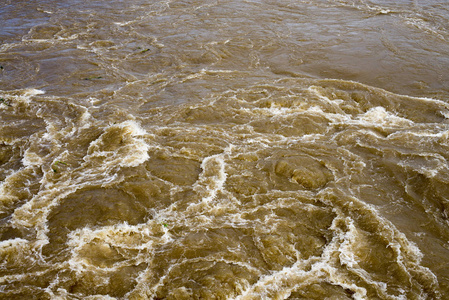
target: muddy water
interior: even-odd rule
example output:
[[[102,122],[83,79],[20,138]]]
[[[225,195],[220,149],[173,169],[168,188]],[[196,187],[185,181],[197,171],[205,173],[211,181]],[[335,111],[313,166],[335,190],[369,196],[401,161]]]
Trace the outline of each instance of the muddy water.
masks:
[[[449,6],[445,0],[385,1],[340,0],[294,1],[169,1],[3,0],[0,5],[0,299],[447,299],[449,295],[449,32]]]

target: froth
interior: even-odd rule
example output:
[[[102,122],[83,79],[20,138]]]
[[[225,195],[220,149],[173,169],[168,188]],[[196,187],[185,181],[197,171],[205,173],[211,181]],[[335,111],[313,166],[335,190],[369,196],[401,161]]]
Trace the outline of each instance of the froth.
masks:
[[[222,189],[227,177],[225,170],[225,162],[223,158],[224,154],[218,154],[204,159],[201,165],[203,171],[200,175],[198,180],[193,188],[198,192],[205,193],[203,199],[204,202],[208,202],[214,199],[218,191],[222,190]]]
[[[147,133],[134,121],[127,121],[120,124],[112,125],[105,129],[104,133],[96,140],[91,143],[88,149],[88,155],[83,159],[87,162],[94,160],[102,160],[104,164],[112,167],[116,165],[123,167],[134,167],[143,163],[149,158],[148,151],[149,147],[142,136]]]
[[[407,119],[396,116],[396,115],[386,111],[384,107],[374,107],[369,110],[364,114],[359,117],[359,120],[368,124],[378,126],[412,126],[413,122]]]
[[[30,103],[32,98],[35,96],[45,94],[45,91],[37,89],[31,88],[27,88],[29,89],[23,89],[11,91],[1,91],[0,89],[0,98],[2,98],[2,101],[10,99],[14,99],[10,105],[14,105],[14,102]],[[8,108],[4,105],[0,105],[0,108]]]
[[[20,154],[24,165],[17,168],[19,179],[26,175],[28,193],[24,197],[8,185],[15,180],[12,173],[1,187],[16,198],[4,205],[11,207],[9,233],[19,228],[30,232],[25,243],[0,244],[5,249],[18,249],[24,245],[43,264],[62,253],[62,262],[57,265],[49,295],[119,295],[123,297],[209,297],[213,294],[225,298],[248,299],[260,298],[273,299],[325,297],[333,294],[357,299],[406,297],[435,290],[438,284],[432,272],[422,266],[422,252],[391,222],[382,216],[399,197],[407,198],[394,185],[384,192],[376,183],[391,184],[392,172],[400,178],[421,178],[415,174],[424,174],[422,180],[439,180],[446,167],[441,149],[426,146],[446,138],[447,127],[436,114],[446,107],[438,102],[395,95],[350,82],[297,80],[292,79],[215,94],[196,103],[156,109],[158,118],[109,122],[96,120],[95,106],[87,108],[70,105],[74,112],[48,119]],[[406,105],[419,106],[426,102],[431,122],[416,114]],[[392,273],[384,277],[385,267]]]

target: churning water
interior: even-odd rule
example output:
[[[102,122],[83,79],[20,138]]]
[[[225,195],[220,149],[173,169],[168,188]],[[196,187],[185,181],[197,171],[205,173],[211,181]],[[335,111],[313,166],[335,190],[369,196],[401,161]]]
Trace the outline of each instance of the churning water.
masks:
[[[0,299],[449,299],[449,5],[447,0],[220,0],[214,1],[182,0],[1,0],[0,13]]]

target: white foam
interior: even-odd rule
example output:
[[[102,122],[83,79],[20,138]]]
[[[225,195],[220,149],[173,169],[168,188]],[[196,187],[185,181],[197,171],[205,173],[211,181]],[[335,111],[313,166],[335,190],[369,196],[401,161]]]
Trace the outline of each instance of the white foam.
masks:
[[[1,98],[14,99],[13,103],[16,102],[27,103],[27,104],[31,102],[31,98],[34,96],[38,95],[45,94],[45,91],[33,88],[28,88],[26,89],[18,90],[5,92],[5,91],[0,90],[0,96]],[[0,109],[4,107],[4,105],[0,105]]]
[[[70,268],[78,273],[82,273],[91,270],[115,271],[118,267],[128,264],[127,260],[131,259],[135,261],[144,261],[148,255],[151,255],[154,241],[164,242],[164,238],[154,238],[151,231],[146,224],[142,224],[134,226],[124,223],[114,225],[94,228],[86,227],[72,231],[68,236],[67,244],[71,249],[71,256],[68,262]],[[123,253],[125,260],[119,260],[110,266],[99,265],[93,264],[84,256],[85,251],[84,247],[94,246],[96,250],[104,255],[108,255],[115,249],[135,249],[142,250],[138,256],[128,257],[125,252]]]
[[[449,169],[446,161],[444,157],[438,154],[425,153],[421,153],[413,157],[408,157],[407,159],[399,161],[398,165],[408,169],[412,169],[419,173],[424,175],[429,178],[435,177],[443,169],[447,170]]]
[[[44,161],[44,159],[40,156],[34,152],[30,151],[30,149],[29,148],[25,150],[23,157],[22,162],[25,167],[38,165],[42,165]]]
[[[0,251],[4,251],[6,248],[22,246],[29,243],[29,241],[21,238],[14,238],[16,239],[12,239],[1,241],[0,242]]]
[[[45,91],[44,91],[37,89],[32,88],[28,89],[25,89],[24,92],[24,96],[28,96],[26,97],[38,95],[45,94]]]
[[[133,21],[119,22],[115,22],[113,23],[120,26],[124,26],[135,23],[135,20],[131,20]]]
[[[445,36],[441,33],[438,31],[441,31],[430,24],[430,23],[426,21],[421,18],[415,17],[404,17],[403,19],[405,20],[406,24],[413,26],[418,29],[434,35],[442,40],[446,41],[447,40]]]
[[[139,126],[135,121],[126,121],[119,124],[115,124],[106,129],[104,134],[90,144],[88,150],[88,155],[83,158],[87,162],[95,159],[99,159],[103,160],[105,165],[112,167],[116,165],[123,167],[134,167],[139,165],[149,159],[148,150],[149,150],[149,146],[142,137],[146,134],[146,131]],[[124,133],[122,139],[123,145],[120,145],[118,149],[101,151],[105,142],[103,139],[106,134],[111,130],[118,129],[118,128],[123,129]]]
[[[194,185],[194,190],[203,194],[203,202],[209,202],[214,199],[219,191],[222,190],[227,178],[227,174],[225,168],[226,163],[224,158],[225,154],[221,153],[223,154],[219,154],[207,157],[202,161],[201,167],[203,171],[199,176],[198,181]]]
[[[369,125],[379,126],[411,126],[415,123],[410,120],[403,118],[399,117],[391,112],[386,111],[386,109],[382,107],[373,107],[365,113],[361,115],[357,118],[361,123],[365,123]]]

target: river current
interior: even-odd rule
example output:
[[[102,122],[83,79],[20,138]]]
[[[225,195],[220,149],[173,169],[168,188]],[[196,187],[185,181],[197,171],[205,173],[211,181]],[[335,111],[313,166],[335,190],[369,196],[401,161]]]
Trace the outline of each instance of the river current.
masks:
[[[2,0],[0,4],[0,299],[435,299],[449,299],[449,3],[445,0],[210,0],[126,0]]]

